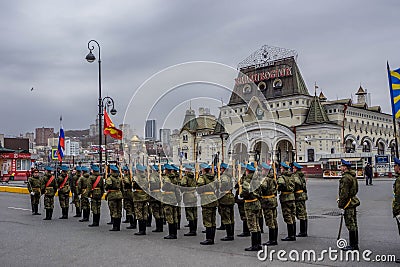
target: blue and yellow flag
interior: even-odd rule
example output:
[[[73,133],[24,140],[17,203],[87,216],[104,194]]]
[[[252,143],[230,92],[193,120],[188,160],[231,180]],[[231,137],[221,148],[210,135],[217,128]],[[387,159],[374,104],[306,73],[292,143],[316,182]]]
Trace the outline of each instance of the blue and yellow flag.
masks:
[[[391,99],[392,107],[392,112],[393,116],[395,119],[400,118],[400,68],[399,68],[395,70],[390,70],[388,62],[387,64],[388,76]]]

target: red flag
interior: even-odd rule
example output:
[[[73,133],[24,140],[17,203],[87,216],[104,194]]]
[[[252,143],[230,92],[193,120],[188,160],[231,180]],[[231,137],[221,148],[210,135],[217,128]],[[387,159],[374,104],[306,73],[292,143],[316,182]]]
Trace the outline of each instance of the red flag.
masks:
[[[110,135],[112,138],[121,140],[122,138],[123,132],[119,129],[117,129],[111,120],[106,111],[105,109],[104,111],[104,129],[103,131],[104,135]]]

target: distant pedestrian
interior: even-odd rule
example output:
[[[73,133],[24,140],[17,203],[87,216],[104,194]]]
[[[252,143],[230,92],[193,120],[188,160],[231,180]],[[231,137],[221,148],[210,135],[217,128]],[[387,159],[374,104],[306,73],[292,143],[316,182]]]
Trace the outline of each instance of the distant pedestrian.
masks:
[[[370,163],[367,163],[366,167],[365,165],[365,169],[366,185],[369,186],[367,185],[372,185],[372,167]]]

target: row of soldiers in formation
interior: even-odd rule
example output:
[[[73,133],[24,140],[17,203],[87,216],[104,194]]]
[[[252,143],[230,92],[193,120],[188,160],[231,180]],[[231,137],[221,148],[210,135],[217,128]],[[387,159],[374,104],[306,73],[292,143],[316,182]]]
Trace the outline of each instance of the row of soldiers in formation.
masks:
[[[300,221],[300,232],[297,237],[307,237],[307,213],[306,209],[307,193],[306,180],[302,170],[302,166],[295,162],[292,165],[293,173],[287,163],[281,162],[279,176],[274,166],[262,163],[257,167],[255,163],[229,166],[225,163],[219,163],[216,168],[207,164],[186,165],[182,168],[167,164],[148,167],[140,165],[130,169],[126,165],[122,168],[112,165],[108,166],[104,180],[97,165],[91,165],[91,171],[86,167],[77,166],[71,173],[67,165],[62,165],[60,174],[56,179],[52,167],[46,167],[46,174],[40,180],[37,168],[33,171],[33,175],[28,180],[28,188],[31,193],[32,209],[33,214],[37,215],[40,197],[43,193],[46,213],[44,220],[51,220],[54,207],[54,197],[57,190],[62,213],[61,219],[68,219],[69,195],[72,191],[73,203],[76,207],[76,217],[82,217],[81,222],[89,221],[90,209],[93,215],[92,227],[99,225],[101,200],[105,192],[113,226],[111,231],[120,231],[122,208],[126,210],[126,219],[130,224],[129,229],[135,229],[137,223],[139,230],[135,235],[145,235],[149,211],[155,216],[156,228],[153,232],[163,232],[164,219],[168,224],[168,234],[164,239],[176,239],[180,222],[182,201],[185,208],[185,214],[188,221],[189,231],[185,236],[197,236],[197,204],[199,195],[202,212],[202,217],[206,238],[201,245],[214,245],[217,208],[221,218],[221,223],[227,232],[222,241],[234,241],[234,206],[236,202],[243,225],[243,232],[237,236],[251,236],[251,246],[245,251],[257,251],[261,249],[261,230],[264,218],[269,230],[269,240],[262,245],[274,246],[278,244],[277,199],[278,191],[284,220],[287,225],[288,236],[280,240],[285,241],[296,241],[296,216]]]

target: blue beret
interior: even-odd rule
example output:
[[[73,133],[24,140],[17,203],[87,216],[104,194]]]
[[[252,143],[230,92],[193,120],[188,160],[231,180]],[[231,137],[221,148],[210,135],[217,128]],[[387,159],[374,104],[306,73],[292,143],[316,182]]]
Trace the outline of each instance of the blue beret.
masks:
[[[152,169],[155,171],[159,171],[159,169],[158,165],[152,165]]]
[[[260,164],[261,167],[267,169],[267,170],[271,169],[271,166],[263,162]]]
[[[89,170],[87,167],[83,166],[82,165],[81,170],[84,172],[88,172]]]
[[[168,164],[164,164],[163,167],[167,170],[173,170],[173,167],[172,166]]]
[[[194,167],[188,164],[183,167],[187,170],[193,170],[194,168]]]
[[[138,164],[137,163],[136,168],[138,171],[145,171],[146,170],[146,166],[145,166]]]
[[[296,162],[295,163],[294,161],[293,166],[299,169],[302,169],[303,167],[301,165]]]
[[[240,163],[241,168],[246,168],[246,165],[244,163]]]
[[[122,169],[124,171],[129,171],[129,170],[128,166],[124,165]]]
[[[92,164],[91,169],[96,172],[100,171],[99,166],[95,165],[93,165]]]
[[[281,162],[280,165],[286,169],[290,169],[290,166],[285,163],[286,162]]]
[[[55,169],[51,168],[53,167],[47,166],[45,168],[46,171],[52,171]]]
[[[77,171],[81,171],[81,169],[82,171],[81,166],[76,166],[75,169]]]
[[[170,166],[174,169],[172,170],[179,171],[179,167],[178,167],[173,164]]]
[[[205,163],[201,163],[200,166],[201,169],[211,169],[211,166]]]
[[[113,171],[119,171],[119,168],[115,165],[110,165],[109,168]]]
[[[224,163],[221,163],[220,165],[220,169],[221,168],[227,169],[228,168],[228,164]]]
[[[164,165],[161,165],[161,170],[164,171],[165,169]]]
[[[394,162],[396,165],[400,165],[400,160],[398,158],[394,157]]]
[[[250,164],[247,164],[246,167],[247,170],[252,171],[256,171],[256,169],[254,168],[255,167]]]
[[[66,165],[62,165],[61,168],[62,171],[68,171],[69,169],[70,168]]]
[[[350,162],[343,159],[341,159],[341,163],[344,165],[349,166],[351,166],[351,163]]]

